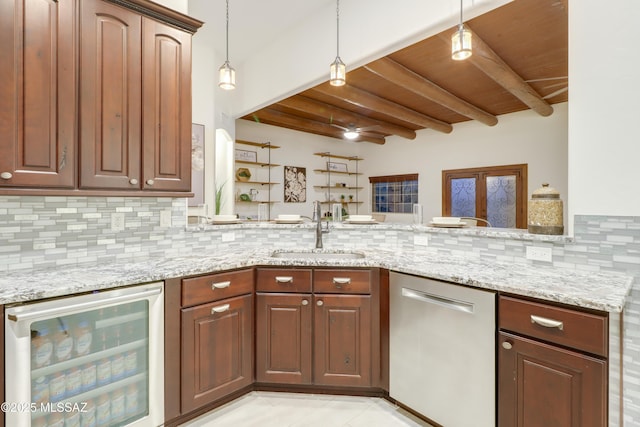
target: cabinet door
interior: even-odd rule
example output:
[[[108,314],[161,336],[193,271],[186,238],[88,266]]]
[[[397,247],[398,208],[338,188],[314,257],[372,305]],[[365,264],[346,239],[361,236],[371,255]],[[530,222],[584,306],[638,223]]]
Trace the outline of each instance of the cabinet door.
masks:
[[[252,340],[253,336],[253,316],[252,295],[246,295],[182,310],[182,363],[181,376],[182,380],[181,403],[182,414],[191,411],[251,384],[253,380]]]
[[[143,18],[142,70],[144,78],[142,82],[143,108],[143,189],[154,190],[190,191],[191,169],[191,35],[169,26],[147,18]]]
[[[70,0],[17,0],[0,2],[0,113],[0,186],[33,187],[75,187],[75,159],[76,141],[75,124],[76,102],[76,72],[74,38],[77,28],[74,17],[77,2]]]
[[[371,386],[371,354],[372,350],[371,339],[371,300],[370,296],[350,295],[330,295],[322,294],[314,296],[315,315],[314,326],[315,341],[314,368],[314,383],[325,385],[354,386]]]
[[[80,71],[80,188],[135,189],[140,189],[140,177],[141,67],[141,17],[133,12],[99,0],[83,0],[81,4]]]
[[[499,427],[603,427],[607,425],[607,363],[599,359],[500,331],[499,344],[499,395],[498,399]]]
[[[312,367],[311,363],[312,351],[312,319],[311,294],[303,294],[257,293],[256,300],[256,382],[292,384],[310,384],[312,380]]]

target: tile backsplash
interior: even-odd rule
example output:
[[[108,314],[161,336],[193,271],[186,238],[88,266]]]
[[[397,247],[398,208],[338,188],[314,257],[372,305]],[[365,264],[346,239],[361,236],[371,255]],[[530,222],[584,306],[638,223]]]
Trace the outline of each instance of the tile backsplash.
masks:
[[[269,245],[275,247],[313,247],[315,232],[313,228],[269,227],[211,227],[203,231],[186,227],[187,199],[151,197],[0,196],[0,272],[28,269],[57,267],[72,264],[106,262],[129,259],[142,260],[153,256],[165,257],[187,252],[215,250],[227,246],[248,246]],[[640,217],[575,216],[573,240],[543,241],[450,233],[428,233],[428,245],[420,249],[510,262],[551,265],[545,262],[526,260],[526,246],[542,246],[552,249],[554,267],[579,270],[625,272],[635,277],[632,295],[623,315],[624,382],[624,426],[640,425]],[[363,228],[338,228],[323,236],[326,248],[380,247],[399,250],[414,248],[415,234],[424,232],[410,227],[390,227],[371,232]],[[112,231],[112,217],[114,213],[124,214],[125,230]],[[170,211],[171,227],[160,226],[162,211]],[[613,418],[609,425],[620,425]],[[617,391],[612,387],[613,398]]]

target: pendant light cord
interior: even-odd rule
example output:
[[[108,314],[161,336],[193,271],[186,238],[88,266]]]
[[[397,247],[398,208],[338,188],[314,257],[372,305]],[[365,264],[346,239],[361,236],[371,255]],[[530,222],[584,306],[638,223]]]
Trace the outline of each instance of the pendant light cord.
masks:
[[[228,64],[229,60],[229,0],[226,0],[226,61]]]
[[[336,14],[337,18],[337,51],[337,57],[339,58],[339,16],[339,0],[337,0]]]
[[[460,0],[460,15],[459,30],[463,25],[463,0]]]

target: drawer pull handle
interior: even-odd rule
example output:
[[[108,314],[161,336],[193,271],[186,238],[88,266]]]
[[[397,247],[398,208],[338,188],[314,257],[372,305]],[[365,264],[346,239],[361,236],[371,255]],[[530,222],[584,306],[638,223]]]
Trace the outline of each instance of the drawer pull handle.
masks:
[[[547,328],[558,328],[559,330],[563,330],[563,322],[534,315],[531,315],[531,322]]]
[[[278,283],[293,283],[293,277],[291,276],[276,276],[274,280]]]
[[[231,282],[229,281],[223,281],[225,282],[212,283],[211,288],[213,290],[218,289],[222,289],[227,288],[230,286]]]
[[[334,285],[339,288],[343,285],[347,285],[351,283],[351,278],[347,277],[333,277],[332,281]]]
[[[225,304],[220,306],[214,307],[211,310],[211,314],[217,313],[221,313],[229,310],[230,309],[230,305],[229,304]]]

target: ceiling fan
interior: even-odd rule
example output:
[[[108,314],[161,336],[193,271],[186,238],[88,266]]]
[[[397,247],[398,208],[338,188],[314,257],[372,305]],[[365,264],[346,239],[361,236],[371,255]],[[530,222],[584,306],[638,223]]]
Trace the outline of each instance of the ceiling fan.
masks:
[[[343,136],[347,139],[351,140],[355,139],[359,136],[361,132],[365,132],[365,131],[377,128],[380,125],[375,125],[364,127],[356,127],[355,124],[351,123],[346,127],[340,125],[335,123],[331,119],[330,124],[331,126],[336,127],[343,130]]]

